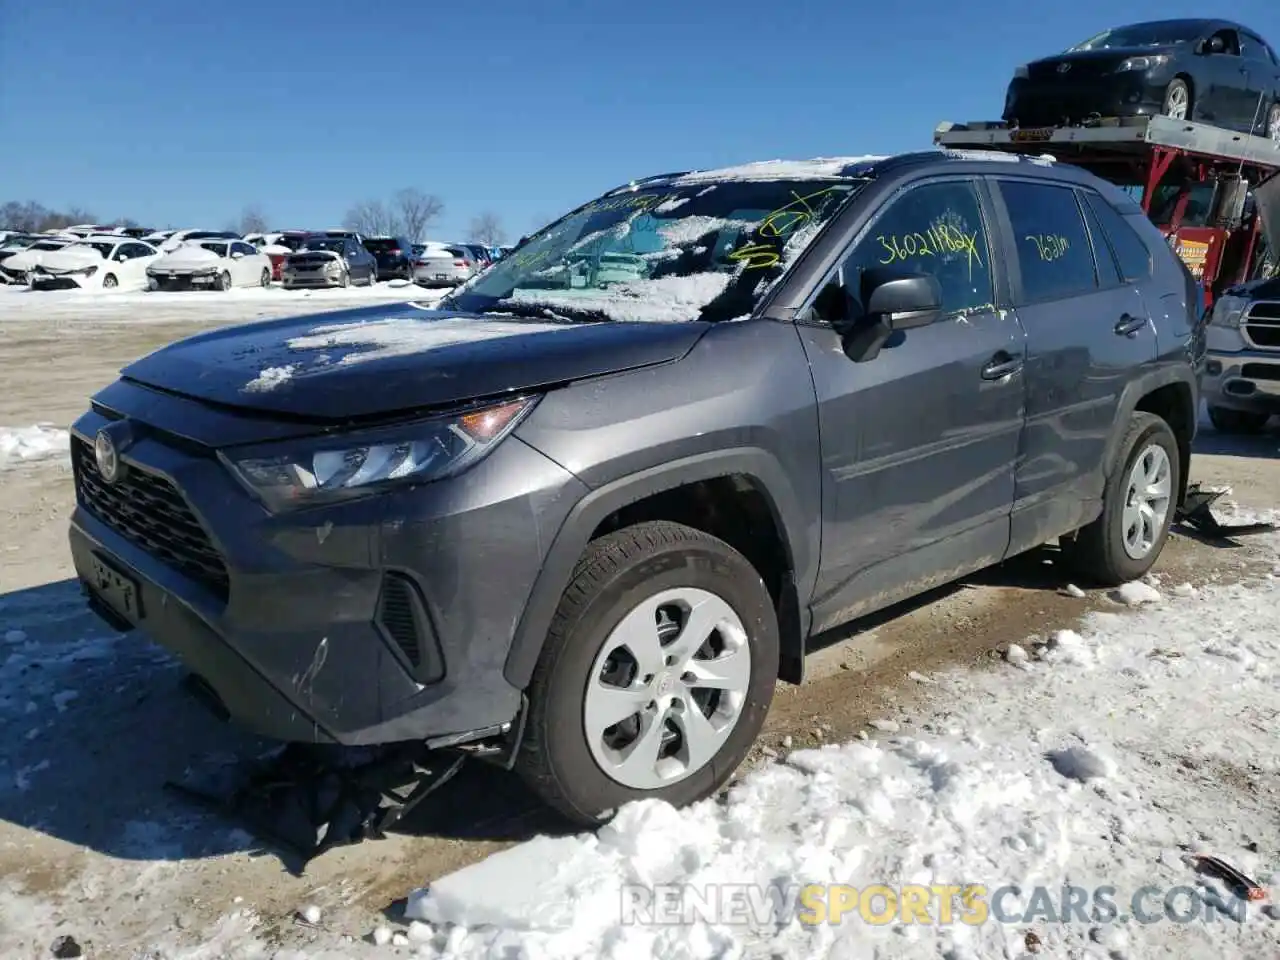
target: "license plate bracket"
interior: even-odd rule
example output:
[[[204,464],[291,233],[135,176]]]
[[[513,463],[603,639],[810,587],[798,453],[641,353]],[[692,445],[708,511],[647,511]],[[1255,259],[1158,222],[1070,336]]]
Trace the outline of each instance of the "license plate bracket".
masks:
[[[90,554],[90,571],[89,588],[99,600],[127,622],[135,624],[143,618],[143,612],[141,604],[141,592],[137,581],[123,573],[110,562],[98,554]]]

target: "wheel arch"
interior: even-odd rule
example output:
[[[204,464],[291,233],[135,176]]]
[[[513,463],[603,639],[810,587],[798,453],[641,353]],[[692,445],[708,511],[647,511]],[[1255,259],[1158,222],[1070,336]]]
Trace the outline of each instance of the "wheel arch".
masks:
[[[1181,469],[1176,503],[1181,504],[1187,488],[1193,441],[1196,431],[1199,391],[1193,372],[1189,369],[1172,368],[1154,372],[1130,382],[1122,393],[1104,455],[1105,474],[1108,478],[1120,467],[1121,445],[1128,425],[1135,412],[1146,412],[1157,416],[1169,424],[1177,442]]]
[[[782,643],[781,678],[798,684],[803,674],[803,639],[807,632],[807,603],[800,604],[804,577],[813,571],[805,534],[809,520],[792,493],[783,468],[771,454],[759,448],[741,448],[686,457],[614,480],[592,490],[573,507],[551,544],[516,629],[503,669],[505,678],[519,690],[527,689],[557,606],[579,558],[593,538],[640,520],[665,519],[681,522],[725,539],[757,567],[775,599]],[[743,530],[715,522],[715,511],[699,513],[698,506],[717,507],[706,495],[730,490],[743,496],[723,512],[732,520],[751,515],[749,504],[758,503],[767,513],[770,530],[744,551],[743,531],[750,539],[753,526]],[[776,548],[773,564],[761,559]]]

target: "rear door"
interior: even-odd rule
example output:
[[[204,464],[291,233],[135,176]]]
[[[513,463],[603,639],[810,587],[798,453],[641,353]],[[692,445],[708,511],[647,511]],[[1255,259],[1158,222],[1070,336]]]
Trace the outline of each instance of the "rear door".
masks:
[[[1026,380],[1027,397],[1026,422],[1015,478],[1010,552],[1028,549],[1081,526],[1098,514],[1105,480],[1104,455],[1122,390],[1139,369],[1156,361],[1157,342],[1149,311],[1136,283],[1122,278],[1107,244],[1099,236],[1097,252],[1086,221],[1085,197],[1070,184],[1026,176],[994,177],[996,206],[1011,270],[1012,299],[1027,337]]]

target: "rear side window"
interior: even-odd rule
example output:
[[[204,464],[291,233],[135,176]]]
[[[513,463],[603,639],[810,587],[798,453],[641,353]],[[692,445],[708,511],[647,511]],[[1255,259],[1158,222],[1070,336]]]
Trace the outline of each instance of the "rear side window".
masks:
[[[1150,277],[1153,268],[1151,253],[1142,239],[1119,212],[1098,195],[1085,193],[1086,202],[1100,224],[1118,262],[1123,279],[1127,282],[1137,282]]]
[[[1007,207],[1019,256],[1022,284],[1022,301],[1029,302],[1059,299],[1094,291],[1098,284],[1093,253],[1075,191],[1068,187],[1024,181],[1001,180],[998,185]]]

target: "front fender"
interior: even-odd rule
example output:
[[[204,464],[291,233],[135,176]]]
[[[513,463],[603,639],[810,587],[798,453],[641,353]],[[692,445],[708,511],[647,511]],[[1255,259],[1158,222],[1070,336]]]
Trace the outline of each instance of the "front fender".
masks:
[[[798,579],[795,585],[799,597],[809,597],[816,568],[806,535],[808,521],[783,467],[771,453],[752,446],[689,456],[634,473],[605,484],[590,491],[572,508],[551,544],[516,631],[504,668],[504,677],[518,689],[526,689],[531,678],[556,609],[573,570],[599,524],[616,510],[662,491],[703,480],[732,475],[743,475],[754,481],[770,505],[785,548],[789,564]],[[807,633],[808,623],[801,623],[801,637]],[[807,616],[807,603],[800,606]]]

